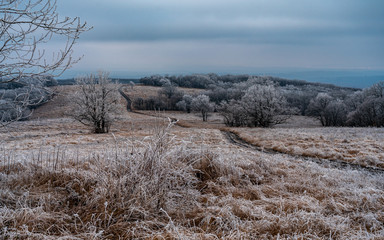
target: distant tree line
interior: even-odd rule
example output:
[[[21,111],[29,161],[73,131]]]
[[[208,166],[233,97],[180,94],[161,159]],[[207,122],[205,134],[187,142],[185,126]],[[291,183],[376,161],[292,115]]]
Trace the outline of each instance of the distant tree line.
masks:
[[[196,111],[201,112],[202,117],[205,122],[210,112],[215,111],[221,114],[227,126],[268,127],[283,122],[292,114],[316,117],[323,126],[371,126],[380,127],[384,126],[384,83],[378,83],[366,89],[345,88],[329,84],[311,83],[305,81],[284,79],[265,76],[233,75],[195,74],[186,76],[167,76],[156,75],[140,79],[140,83],[146,85],[161,86],[157,96],[146,99],[138,98],[134,100],[133,108],[149,110],[157,109],[170,110],[179,110],[187,112]],[[177,87],[188,87],[206,89],[198,96],[192,96],[184,93]]]
[[[144,85],[157,86],[162,86],[162,80],[165,78],[169,80],[173,84],[178,87],[193,88],[207,89],[209,86],[217,84],[218,82],[231,83],[237,83],[247,81],[250,75],[226,75],[220,76],[211,72],[210,74],[197,74],[181,76],[174,76],[164,75],[166,76],[156,75],[145,77],[140,79],[140,83]]]
[[[307,115],[317,117],[321,122],[323,126],[337,126],[380,127],[384,127],[384,82],[380,82],[368,88],[350,94],[343,98],[338,98],[327,93],[319,93],[315,98],[311,99],[306,112]]]
[[[157,75],[140,79],[141,84],[160,86],[157,95],[146,98],[136,97],[132,102],[133,108],[137,110],[161,110],[193,112],[198,112],[201,116],[203,121],[207,121],[211,112],[218,112],[223,118],[224,122],[227,126],[240,127],[269,127],[283,122],[291,115],[298,115],[309,116],[317,118],[323,126],[355,126],[364,127],[369,126],[384,127],[384,82],[378,83],[366,89],[343,88],[328,84],[324,84],[262,76],[234,75],[196,74],[187,76],[163,76]],[[47,78],[43,81],[39,79],[26,78],[20,81],[0,85],[0,119],[2,123],[12,120],[18,120],[28,117],[33,108],[45,102],[51,97],[52,93],[47,87],[58,84],[53,78]],[[195,95],[186,94],[181,90],[179,86],[199,88],[204,89]],[[132,89],[135,85],[133,81],[129,82]]]
[[[173,84],[178,87],[193,88],[206,89],[210,88],[215,85],[220,84],[226,84],[227,86],[239,83],[248,81],[249,78],[258,78],[263,79],[266,81],[270,81],[275,82],[275,84],[282,87],[289,86],[305,87],[308,86],[337,90],[338,89],[345,89],[354,91],[359,90],[355,88],[351,88],[341,87],[330,84],[319,83],[309,82],[302,80],[291,80],[277,77],[269,76],[252,76],[247,74],[237,75],[233,75],[229,74],[225,75],[218,75],[214,73],[207,74],[202,74],[182,75],[178,76],[166,75],[155,75],[144,77],[138,80],[140,84],[151,86],[162,86],[162,80],[167,79]]]
[[[274,83],[265,78],[260,79],[247,77],[247,81],[241,80],[237,80],[244,77],[242,74],[239,78],[233,77],[235,83],[229,81],[223,82],[211,83],[203,93],[193,96],[186,94],[178,88],[177,84],[167,78],[163,78],[157,82],[162,84],[157,96],[145,99],[141,98],[134,99],[133,106],[135,109],[148,110],[158,109],[165,110],[179,110],[187,112],[199,112],[203,121],[207,121],[209,113],[216,111],[220,113],[224,118],[225,123],[229,126],[255,126],[268,127],[286,120],[287,116],[293,113],[281,91],[276,88]]]

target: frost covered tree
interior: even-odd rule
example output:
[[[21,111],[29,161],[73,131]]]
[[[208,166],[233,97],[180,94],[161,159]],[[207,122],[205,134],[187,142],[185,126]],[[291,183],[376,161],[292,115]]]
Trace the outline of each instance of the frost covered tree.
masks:
[[[191,109],[194,111],[200,112],[202,117],[203,121],[207,121],[209,113],[214,111],[215,106],[214,103],[210,102],[210,98],[206,95],[198,95],[198,96],[192,99],[191,105]]]
[[[91,126],[94,133],[104,133],[108,132],[111,125],[115,119],[115,115],[117,112],[117,106],[120,94],[118,93],[119,85],[111,82],[107,73],[100,72],[97,76],[93,75],[77,78],[76,80],[78,87],[76,92],[70,99],[73,103],[73,108],[70,114],[74,119],[87,126]]]
[[[228,102],[224,101],[222,101],[218,107],[218,111],[220,114],[224,119],[224,123],[228,126],[232,127],[236,127],[247,126],[248,124],[247,120],[248,118],[247,114],[245,110],[239,101],[233,99]]]
[[[0,116],[2,126],[6,122],[18,120],[25,117],[31,105],[36,103],[35,95],[37,86],[47,86],[44,82],[48,76],[57,76],[79,60],[72,57],[73,47],[75,43],[82,33],[90,29],[77,18],[60,18],[57,12],[55,0],[0,0],[0,85],[12,83],[22,83],[23,93],[18,95],[13,99],[6,98],[0,94],[0,109],[4,110],[7,114]],[[51,40],[64,40],[62,48],[52,52],[48,52],[44,44]],[[34,81],[32,86],[29,82],[32,79]],[[40,97],[44,98],[44,94]],[[39,81],[42,83],[35,83]]]
[[[177,102],[176,106],[177,106],[179,110],[184,111],[188,113],[192,112],[191,111],[191,105],[193,98],[191,95],[185,94],[182,99],[181,101]]]
[[[325,126],[345,126],[347,119],[347,113],[348,115],[347,107],[344,103],[343,101],[337,99],[332,101],[328,104],[324,110],[323,115],[325,116],[323,116],[325,123],[324,127]]]
[[[315,98],[311,100],[309,105],[308,106],[307,111],[307,115],[315,117],[319,119],[322,125],[323,126],[327,126],[327,124],[325,110],[330,103],[334,100],[328,93],[319,93]]]
[[[130,81],[129,84],[131,90],[135,87],[135,83],[132,81]]]
[[[161,84],[162,82],[162,86],[159,92],[159,95],[163,95],[167,98],[169,99],[173,97],[178,91],[177,86],[175,84],[171,83],[169,79],[168,79],[165,78],[160,80]]]
[[[366,89],[365,90],[365,94],[368,96],[376,98],[383,98],[384,96],[384,82],[379,82]]]
[[[174,84],[168,79],[165,78],[161,80],[162,86],[158,93],[159,97],[159,99],[158,100],[162,103],[159,105],[162,105],[161,108],[167,110],[176,110],[179,108],[175,105],[182,99],[183,95],[183,92],[179,90],[177,86]]]
[[[89,30],[85,23],[81,23],[80,18],[59,18],[56,8],[56,1],[52,0],[31,0],[27,1],[21,0],[0,0],[0,50],[0,81],[3,83],[8,82],[17,81],[23,77],[39,77],[45,75],[57,75],[63,72],[79,59],[72,58],[73,47],[76,41],[83,32]],[[44,47],[44,44],[53,39],[62,39],[63,37],[66,41],[62,48],[55,52],[48,53]]]
[[[353,95],[349,100],[349,102],[356,103],[354,108],[348,115],[348,124],[352,126],[356,126],[367,127],[365,126],[384,127],[384,82],[380,82],[364,90],[358,94]]]
[[[272,82],[268,81],[261,82],[257,82],[252,79],[249,82],[238,85],[239,89],[243,89],[243,95],[229,101],[222,101],[218,107],[218,111],[224,117],[224,123],[228,126],[238,127],[242,126],[255,127],[269,127],[286,121],[295,111],[289,107],[287,102],[281,91],[274,86]]]
[[[379,127],[383,127],[384,125],[384,98],[377,98],[371,97],[366,99],[363,103],[358,106],[356,110],[349,113],[348,118],[348,124],[353,126],[368,127],[366,126]]]
[[[276,124],[284,122],[289,116],[285,113],[289,113],[286,100],[283,96],[281,92],[276,89],[270,82],[269,84],[265,85],[259,85],[261,84],[254,85],[248,88],[243,96],[240,101],[240,104],[246,113],[247,117],[247,125],[254,127],[269,127]]]
[[[348,106],[342,100],[333,98],[327,93],[319,93],[315,98],[311,100],[306,113],[310,116],[313,116],[320,120],[322,126],[342,126],[346,125],[347,118],[348,112]],[[348,100],[348,101],[352,106],[352,101]]]

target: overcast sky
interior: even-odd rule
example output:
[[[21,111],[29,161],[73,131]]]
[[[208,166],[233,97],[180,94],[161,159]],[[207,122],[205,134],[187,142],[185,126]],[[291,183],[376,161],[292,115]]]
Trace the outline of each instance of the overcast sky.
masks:
[[[384,70],[384,0],[379,0],[162,0],[58,0],[58,12],[63,16],[73,17],[78,16],[94,28],[80,38],[75,49],[77,55],[84,55],[83,60],[64,75],[68,76],[83,72],[93,72],[99,70],[109,71],[113,75],[140,76],[153,73],[162,73],[178,74],[211,72],[222,73],[251,73],[272,69],[374,69]]]

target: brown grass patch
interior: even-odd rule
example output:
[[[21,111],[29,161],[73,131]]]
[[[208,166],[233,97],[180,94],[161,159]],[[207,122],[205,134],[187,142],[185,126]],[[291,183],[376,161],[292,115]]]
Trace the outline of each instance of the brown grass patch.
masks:
[[[245,141],[261,148],[289,154],[323,159],[338,160],[362,165],[368,167],[376,167],[384,169],[384,153],[382,153],[384,138],[384,134],[380,134],[383,129],[361,128],[312,128],[288,129],[284,128],[264,129],[258,128],[254,129],[238,128],[226,128],[226,131],[230,131],[240,136]]]
[[[354,170],[326,168],[311,162],[304,162],[298,158],[276,154],[266,154],[229,144],[219,130],[197,124],[198,128],[182,128],[177,126],[165,130],[168,122],[159,117],[125,112],[109,134],[93,135],[79,125],[73,125],[68,119],[48,119],[18,123],[9,132],[1,131],[0,162],[0,238],[9,239],[217,239],[381,239],[384,231],[384,201],[383,176]],[[381,132],[355,129],[343,129],[344,133],[339,133],[337,129],[248,129],[236,129],[243,135],[269,146],[287,150],[297,153],[315,152],[337,144],[344,144],[329,150],[331,155],[344,154],[342,149],[359,150],[362,158],[356,161],[380,161]],[[193,122],[199,120],[197,116],[170,113],[177,118]],[[211,126],[215,125],[216,119],[212,118]],[[360,143],[368,149],[359,148]],[[347,153],[351,159],[354,153]]]

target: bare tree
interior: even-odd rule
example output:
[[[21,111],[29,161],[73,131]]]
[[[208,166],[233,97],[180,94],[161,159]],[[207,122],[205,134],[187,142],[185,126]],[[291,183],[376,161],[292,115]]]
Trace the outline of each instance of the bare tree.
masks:
[[[349,99],[344,101],[339,99],[335,99],[327,93],[319,93],[315,98],[311,100],[306,113],[311,116],[318,118],[323,126],[343,126],[346,124],[348,112],[348,108],[347,104],[351,106],[355,104]],[[359,94],[353,94],[357,96]]]
[[[360,126],[364,127],[369,126],[380,127],[384,126],[384,82],[380,82],[370,87],[363,90],[360,94],[351,96],[349,102],[358,102],[352,110],[348,115],[348,124],[354,126]]]
[[[319,93],[315,98],[311,100],[307,110],[307,115],[312,116],[313,116],[319,119],[323,127],[324,126],[329,126],[327,123],[325,110],[329,104],[335,99],[332,97],[327,93]]]
[[[375,98],[383,98],[384,96],[384,82],[379,82],[366,89],[365,90],[365,95],[374,97]]]
[[[337,99],[332,101],[326,106],[326,107],[323,112],[323,117],[325,122],[325,126],[345,126],[347,119],[347,113],[348,115],[347,107],[342,100]]]
[[[269,127],[276,124],[284,122],[288,118],[291,113],[288,111],[291,110],[287,107],[287,103],[281,92],[276,89],[270,81],[264,85],[257,84],[250,87],[246,90],[245,95],[241,98],[240,104],[246,113],[248,117],[247,121],[249,126],[254,127]]]
[[[177,108],[182,111],[184,111],[188,113],[192,112],[191,111],[191,105],[193,98],[191,95],[185,94],[182,99],[182,100],[176,103]]]
[[[247,121],[248,117],[246,112],[244,108],[242,106],[240,102],[240,101],[232,99],[228,102],[224,101],[222,101],[218,107],[218,112],[222,115],[224,119],[224,123],[228,126],[232,127],[236,127],[247,126]]]
[[[33,109],[48,101],[51,97],[53,95],[53,91],[47,87],[54,83],[53,79],[42,80],[40,79],[30,79],[22,78],[19,82],[15,82],[0,84],[0,127],[4,127],[10,124],[15,121],[20,120],[24,120],[32,115]]]
[[[207,95],[199,95],[193,99],[191,103],[191,107],[193,111],[197,111],[201,113],[203,120],[203,121],[207,121],[208,116],[209,112],[213,112],[214,110],[214,103],[212,103]]]
[[[0,12],[1,16],[0,23],[0,83],[16,81],[23,77],[36,77],[44,75],[59,75],[73,64],[80,59],[72,59],[72,50],[76,41],[83,32],[89,30],[85,23],[81,23],[80,18],[68,18],[60,19],[56,9],[56,0],[0,0]],[[66,42],[62,49],[55,53],[52,53],[53,56],[48,59],[43,44],[55,37],[62,37],[66,38]]]
[[[91,75],[76,79],[78,86],[76,93],[71,97],[71,101],[73,101],[74,106],[70,115],[76,120],[85,125],[92,127],[94,133],[107,133],[112,123],[115,119],[115,115],[117,112],[117,106],[119,99],[119,92],[118,94],[119,85],[111,82],[108,77],[108,73],[100,72],[97,76]]]
[[[60,18],[56,10],[56,0],[0,0],[0,85],[15,83],[21,83],[17,88],[23,89],[21,94],[19,90],[14,90],[15,96],[13,99],[7,98],[0,94],[0,122],[2,126],[8,124],[12,121],[19,120],[29,115],[30,108],[36,105],[36,96],[41,103],[46,94],[36,95],[36,88],[41,88],[40,93],[46,92],[44,83],[48,76],[57,76],[59,75],[80,59],[72,58],[73,47],[76,41],[83,32],[91,29],[81,22],[79,18]],[[61,49],[56,52],[47,52],[43,45],[53,39],[65,40]]]
[[[184,94],[183,92],[179,90],[177,86],[174,84],[168,79],[165,78],[160,81],[162,83],[162,87],[161,88],[158,92],[158,99],[161,103],[161,107],[162,109],[171,110],[177,110],[178,108],[176,105],[182,98]]]

